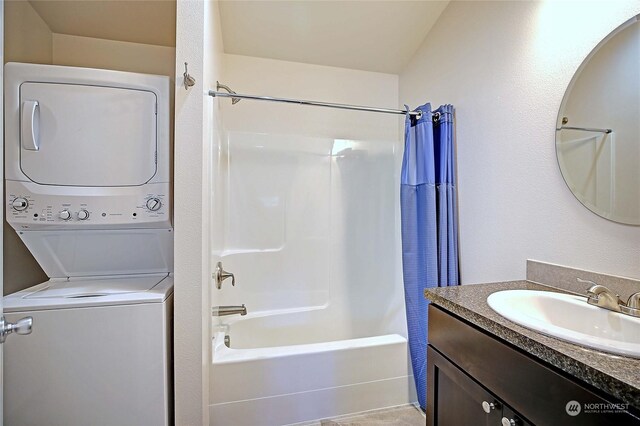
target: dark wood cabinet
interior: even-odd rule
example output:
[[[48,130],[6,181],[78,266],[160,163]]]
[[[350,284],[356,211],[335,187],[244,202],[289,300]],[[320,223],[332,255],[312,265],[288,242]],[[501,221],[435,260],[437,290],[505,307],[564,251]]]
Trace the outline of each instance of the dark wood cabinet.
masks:
[[[428,364],[427,426],[473,426],[496,425],[539,426],[554,425],[571,426],[640,425],[640,420],[635,412],[623,410],[594,410],[577,413],[567,411],[567,404],[574,400],[582,407],[609,407],[620,402],[536,360],[532,357],[505,343],[433,304],[429,308],[429,341],[427,358]],[[599,406],[589,404],[604,404]]]
[[[466,425],[489,426],[501,425],[503,417],[519,426],[529,425],[502,401],[484,388],[446,359],[439,353],[429,346],[428,351],[428,367],[429,387],[434,389],[433,398],[429,400],[428,413],[429,425]]]

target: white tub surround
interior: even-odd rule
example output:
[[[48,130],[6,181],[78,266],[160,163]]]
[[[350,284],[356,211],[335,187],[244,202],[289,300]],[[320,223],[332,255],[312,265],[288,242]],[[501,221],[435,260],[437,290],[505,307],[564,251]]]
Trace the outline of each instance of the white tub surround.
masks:
[[[213,340],[212,375],[210,379],[210,420],[214,425],[244,426],[290,424],[404,404],[415,399],[411,369],[408,363],[407,342],[405,338],[396,334],[346,340],[270,347],[234,348],[234,338],[231,336],[231,349],[224,345],[225,331],[218,331]],[[234,337],[234,325],[230,325],[229,335]],[[236,323],[241,328],[243,320]],[[258,322],[258,318],[246,320]]]

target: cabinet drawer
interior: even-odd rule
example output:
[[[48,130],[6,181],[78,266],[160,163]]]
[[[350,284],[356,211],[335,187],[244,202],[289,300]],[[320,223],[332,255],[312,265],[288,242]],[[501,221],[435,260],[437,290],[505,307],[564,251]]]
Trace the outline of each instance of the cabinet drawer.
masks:
[[[517,350],[457,318],[431,303],[429,307],[429,343],[453,363],[534,424],[541,425],[593,426],[612,425],[640,425],[640,419],[626,412],[601,414],[582,413],[572,417],[567,414],[566,408],[568,401],[577,401],[582,404],[589,403],[617,403],[618,401],[603,395],[599,395]]]
[[[427,426],[469,425],[480,426],[499,426],[505,413],[513,418],[517,418],[520,426],[528,425],[507,407],[496,397],[456,367],[429,345],[428,350],[428,388],[433,390],[427,402]]]

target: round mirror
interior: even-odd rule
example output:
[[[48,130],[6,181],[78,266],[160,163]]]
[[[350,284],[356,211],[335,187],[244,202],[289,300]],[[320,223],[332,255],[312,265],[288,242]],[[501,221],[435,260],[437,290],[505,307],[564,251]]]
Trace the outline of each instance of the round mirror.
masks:
[[[559,166],[568,186],[581,203],[593,212],[607,219],[625,224],[640,225],[640,28],[639,15],[616,29],[593,50],[577,71],[568,87],[561,105],[556,126],[556,149]]]

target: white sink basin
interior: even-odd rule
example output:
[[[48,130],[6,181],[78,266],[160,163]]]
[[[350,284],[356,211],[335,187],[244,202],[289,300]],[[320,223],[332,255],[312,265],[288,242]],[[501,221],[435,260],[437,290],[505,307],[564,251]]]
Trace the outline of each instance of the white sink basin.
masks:
[[[640,358],[640,319],[587,304],[586,297],[544,291],[522,290],[508,290],[494,293],[487,298],[487,302],[492,309],[504,317],[520,325],[547,335],[573,343],[602,351],[636,358]]]

